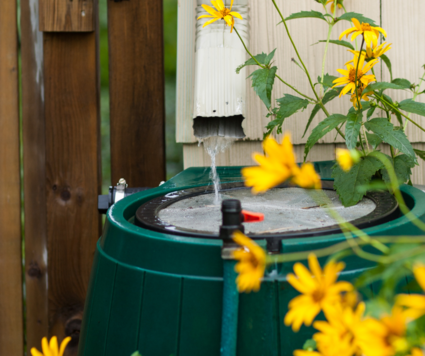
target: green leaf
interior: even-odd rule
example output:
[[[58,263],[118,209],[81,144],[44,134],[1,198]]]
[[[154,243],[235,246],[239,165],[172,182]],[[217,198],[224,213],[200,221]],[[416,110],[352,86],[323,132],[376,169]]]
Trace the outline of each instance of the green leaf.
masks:
[[[320,12],[315,11],[311,10],[312,11],[303,11],[296,13],[290,15],[289,17],[285,18],[285,21],[292,20],[292,19],[309,18],[317,18],[326,21],[326,20],[323,14]],[[281,21],[279,24],[282,23]]]
[[[343,205],[346,207],[352,206],[358,203],[366,193],[358,190],[358,187],[368,184],[375,173],[383,167],[383,164],[377,159],[370,156],[366,156],[361,159],[361,161],[353,166],[350,171],[346,172],[342,170],[338,164],[335,164],[333,168],[332,177],[335,179],[334,186]]]
[[[423,160],[425,160],[425,151],[421,151],[421,150],[414,149],[414,151],[417,155],[418,156]]]
[[[322,100],[323,104],[325,104],[329,102],[339,95],[340,92],[342,88],[337,88],[326,93]],[[319,104],[316,104],[313,109],[305,129],[304,133],[302,137],[304,137],[312,121],[321,108]]]
[[[396,156],[392,161],[395,173],[400,184],[407,182],[410,178],[411,174],[412,174],[411,169],[414,168],[415,164],[412,158],[404,154]],[[386,169],[382,169],[381,171],[384,182],[391,183],[388,173]]]
[[[305,147],[304,156],[304,161],[305,161],[309,152],[316,142],[326,134],[347,120],[346,116],[339,114],[335,114],[328,117],[324,120],[319,123],[313,130],[308,139]]]
[[[130,356],[141,356],[139,352],[137,351],[135,352]]]
[[[352,17],[353,18],[356,18],[360,23],[364,22],[365,23],[370,23],[368,24],[373,25],[375,24],[374,20],[371,19],[366,17],[361,14],[353,12],[348,12],[344,14],[337,18],[337,22],[339,20],[345,20],[351,22]]]
[[[262,68],[255,71],[248,77],[252,77],[252,86],[257,94],[264,103],[269,110],[271,103],[271,95],[273,87],[275,76],[277,70],[277,66],[270,68]]]
[[[275,48],[270,54],[268,54],[264,61],[264,63],[266,66],[270,66],[269,65],[271,61],[274,57],[276,50]]]
[[[329,75],[330,74],[325,74],[324,78],[323,79],[323,84],[325,88],[325,92],[328,88],[332,88],[334,86],[333,81],[337,79],[338,79],[338,77]],[[318,80],[319,81],[317,82],[322,83],[321,77],[319,75]],[[338,95],[342,88],[338,88],[335,90],[339,90]]]
[[[392,83],[402,87],[405,89],[410,89],[412,84],[406,79],[401,78],[397,78],[393,80],[392,79]]]
[[[350,149],[354,149],[357,145],[357,140],[360,132],[362,120],[362,112],[357,112],[348,115],[346,124],[345,133],[346,144],[349,150]]]
[[[386,65],[389,71],[390,75],[390,76],[391,82],[393,77],[392,70],[392,65],[390,59],[384,54],[383,54],[380,56],[383,61]]]
[[[376,106],[371,106],[368,111],[367,114],[367,119],[368,121],[373,114],[376,109]]]
[[[363,91],[363,94],[376,90],[395,89],[402,90],[407,89],[404,87],[393,83],[381,82],[377,82],[367,86]]]
[[[267,131],[266,135],[270,134],[276,126],[279,133],[285,118],[289,117],[297,112],[302,109],[304,110],[309,104],[308,100],[297,97],[289,94],[285,94],[284,97],[276,100],[279,104],[279,109],[276,114],[276,119],[270,122],[266,127],[268,131]]]
[[[251,58],[245,62],[245,63],[241,65],[236,69],[236,73],[239,74],[241,69],[249,65],[257,65],[256,61],[252,58]],[[262,53],[255,56],[253,57],[261,64],[266,65],[266,60],[268,56],[266,53]],[[274,53],[274,52],[275,51],[271,52]]]
[[[391,186],[385,183],[380,180],[372,180],[369,184],[358,186],[357,189],[360,193],[366,193],[370,191],[380,191],[384,190],[384,191],[388,190]]]
[[[312,339],[307,339],[309,340],[306,340],[303,346],[303,350],[312,351],[316,350],[316,341]]]
[[[382,140],[378,135],[366,132],[367,139],[369,144],[371,145],[374,150],[382,143]]]
[[[425,105],[424,103],[416,102],[411,99],[406,99],[399,103],[399,109],[412,113],[417,114],[423,116],[425,116]]]
[[[396,130],[393,125],[387,119],[383,118],[375,118],[365,123],[366,129],[376,134],[385,142],[414,159],[416,164],[416,157],[411,144],[404,132],[401,130]]]
[[[340,40],[329,40],[329,44],[330,43],[342,46],[348,48],[352,50],[355,50],[354,46],[350,43],[346,41]],[[321,40],[316,43],[312,45],[314,45],[318,43],[325,43],[328,41],[326,40]]]

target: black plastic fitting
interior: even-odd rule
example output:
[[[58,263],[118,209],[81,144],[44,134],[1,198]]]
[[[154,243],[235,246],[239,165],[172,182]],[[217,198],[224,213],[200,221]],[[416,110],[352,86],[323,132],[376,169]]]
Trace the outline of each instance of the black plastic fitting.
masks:
[[[232,238],[233,233],[238,230],[242,232],[246,231],[242,223],[242,211],[241,202],[236,199],[223,200],[221,209],[222,213],[222,224],[220,227],[220,232],[219,236],[225,244],[234,244]]]

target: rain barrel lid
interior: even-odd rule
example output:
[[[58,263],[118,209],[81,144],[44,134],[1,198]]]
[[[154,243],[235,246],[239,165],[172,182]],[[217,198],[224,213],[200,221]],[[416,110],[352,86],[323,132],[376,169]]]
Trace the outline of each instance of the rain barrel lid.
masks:
[[[265,217],[264,222],[254,223],[244,223],[246,234],[254,239],[277,239],[298,238],[333,234],[341,232],[340,228],[327,212],[324,206],[317,202],[318,192],[313,190],[309,191],[284,184],[263,194],[252,195],[250,190],[241,183],[228,183],[221,186],[221,199],[239,199],[244,210],[263,213]],[[205,186],[177,191],[155,198],[141,205],[137,210],[135,222],[137,226],[169,234],[174,234],[188,237],[211,238],[217,238],[222,219],[221,212],[221,203],[214,205],[214,192],[212,186]],[[378,225],[398,217],[398,206],[394,197],[389,192],[370,192],[357,205],[347,208],[343,207],[333,187],[333,181],[322,180],[323,191],[332,202],[334,207],[343,218],[360,228],[365,228]]]

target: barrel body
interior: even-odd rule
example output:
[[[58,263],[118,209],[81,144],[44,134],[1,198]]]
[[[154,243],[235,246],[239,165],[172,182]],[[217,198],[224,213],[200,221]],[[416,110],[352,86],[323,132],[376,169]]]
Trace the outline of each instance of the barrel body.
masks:
[[[220,354],[220,345],[223,287],[223,262],[220,255],[222,243],[218,240],[180,237],[143,229],[133,224],[134,215],[140,204],[155,197],[172,193],[178,190],[209,184],[209,171],[203,168],[190,168],[160,187],[128,197],[111,207],[108,213],[103,235],[98,242],[86,304],[78,356],[103,356],[130,355],[137,350],[144,356],[216,356]],[[315,330],[303,326],[297,334],[283,324],[289,301],[298,294],[288,283],[285,276],[292,271],[293,263],[270,267],[258,293],[240,294],[238,326],[237,355],[244,356],[290,356],[294,349],[301,348],[306,339],[310,338]],[[281,246],[281,252],[305,251],[325,247],[344,240],[342,234],[335,235],[283,240]],[[400,216],[394,220],[365,230],[372,236],[385,235],[418,235],[422,233],[404,217]],[[403,186],[402,191],[407,203],[415,215],[425,222],[425,194],[413,187]],[[345,260],[346,267],[339,279],[351,281],[372,264],[352,256]],[[219,174],[223,183],[241,181],[240,167],[219,167]],[[330,163],[316,164],[316,168],[324,176],[329,173]],[[373,294],[376,286],[369,286]],[[265,241],[259,241],[260,245],[266,246]]]

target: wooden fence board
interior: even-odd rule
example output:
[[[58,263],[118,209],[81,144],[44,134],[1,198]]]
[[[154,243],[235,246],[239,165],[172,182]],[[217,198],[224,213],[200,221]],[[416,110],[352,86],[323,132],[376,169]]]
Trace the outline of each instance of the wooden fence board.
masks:
[[[0,284],[1,288],[0,299],[0,355],[23,355],[22,271],[21,244],[20,177],[19,130],[19,100],[18,77],[18,50],[17,27],[17,6],[16,1],[1,1],[0,6],[0,106],[0,182],[4,192],[0,195]]]
[[[21,0],[21,26],[22,90],[22,119],[23,129],[24,163],[25,229],[25,265],[26,293],[26,338],[28,351],[33,347],[40,349],[41,338],[48,335],[47,264],[47,237],[46,214],[45,163],[45,137],[43,71],[43,35],[38,29],[38,0]]]
[[[95,30],[94,19],[94,0],[81,0],[77,1],[69,0],[39,0],[40,9],[39,16],[39,23],[40,31],[53,32],[90,32]]]
[[[97,33],[44,33],[45,116],[46,124],[46,176],[47,208],[48,270],[49,334],[59,336],[70,335],[74,338],[66,355],[75,355],[77,351],[78,335],[96,242],[100,234],[100,219],[97,209],[97,197],[100,192],[101,182],[99,152],[100,148],[99,117],[99,86],[97,45]]]
[[[164,134],[165,120],[164,92],[163,45],[163,27],[162,0],[145,1],[126,1],[120,2],[108,1],[109,26],[110,72],[110,119],[111,141],[111,169],[112,183],[115,184],[121,177],[125,177],[130,186],[157,186],[165,177],[165,138]]]

